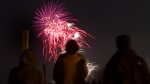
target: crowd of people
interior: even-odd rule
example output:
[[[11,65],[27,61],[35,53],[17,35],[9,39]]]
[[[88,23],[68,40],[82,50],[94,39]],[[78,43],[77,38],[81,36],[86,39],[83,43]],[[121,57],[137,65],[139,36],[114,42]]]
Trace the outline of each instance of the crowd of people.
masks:
[[[118,50],[111,58],[106,65],[104,72],[103,78],[101,83],[99,83],[94,80],[93,81],[91,84],[150,84],[150,75],[148,67],[144,59],[136,54],[132,49],[131,46],[131,41],[129,36],[127,35],[119,35],[116,39],[116,45]],[[66,53],[60,54],[54,66],[53,73],[53,78],[56,83],[57,84],[90,84],[85,81],[88,73],[88,70],[86,64],[86,60],[85,56],[79,53],[78,54],[79,47],[76,41],[74,40],[69,40],[66,45],[65,47]],[[12,69],[10,73],[9,78],[8,84],[46,84],[46,82],[43,76],[39,70],[37,69],[36,68],[36,57],[34,53],[34,52],[29,49],[27,49],[23,51],[20,58],[20,64],[19,66]]]

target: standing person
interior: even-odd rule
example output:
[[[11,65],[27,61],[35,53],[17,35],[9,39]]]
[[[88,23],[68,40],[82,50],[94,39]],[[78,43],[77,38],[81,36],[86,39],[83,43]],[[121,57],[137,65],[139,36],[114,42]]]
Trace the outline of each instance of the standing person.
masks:
[[[121,35],[117,37],[116,42],[118,50],[114,55],[108,62],[105,69],[104,76],[103,84],[150,84],[150,79],[148,67],[146,63],[143,58],[140,57],[136,55],[134,51],[130,48],[130,37],[127,35]]]
[[[88,73],[87,67],[86,64],[86,60],[84,56],[80,54],[77,53],[77,52],[79,49],[79,47],[76,41],[74,40],[69,40],[67,43],[65,48],[66,52],[66,53],[60,55],[57,60],[53,70],[53,77],[56,82],[56,84],[86,84],[85,80]]]
[[[20,62],[20,66],[13,68],[10,73],[9,78],[8,84],[46,84],[44,79],[42,75],[39,70],[35,68],[36,66],[36,57],[35,55],[31,50],[27,49],[23,51],[21,55]]]

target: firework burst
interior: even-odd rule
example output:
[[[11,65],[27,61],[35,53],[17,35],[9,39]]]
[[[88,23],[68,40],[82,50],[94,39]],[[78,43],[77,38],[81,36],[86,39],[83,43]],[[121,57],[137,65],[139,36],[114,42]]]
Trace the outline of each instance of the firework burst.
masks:
[[[48,58],[49,62],[51,58],[54,57],[54,61],[56,61],[58,57],[58,52],[64,52],[66,42],[71,39],[73,39],[77,41],[81,49],[84,48],[83,43],[87,45],[90,49],[90,46],[84,41],[84,37],[87,35],[91,36],[93,39],[93,37],[84,31],[75,26],[75,24],[73,23],[68,23],[72,21],[76,21],[76,20],[68,16],[71,14],[67,11],[63,5],[63,3],[55,2],[50,2],[52,3],[44,4],[44,6],[40,8],[42,9],[37,9],[36,16],[33,18],[35,18],[34,25],[36,29],[37,34],[38,32],[38,37],[41,37],[43,40],[43,53],[47,60]]]
[[[63,3],[55,2],[56,3],[52,2],[49,3],[44,5],[41,9],[37,9],[36,16],[33,18],[35,18],[34,23],[35,30],[38,35],[38,37],[42,39],[43,43],[43,55],[44,55],[46,59],[50,61],[53,56],[55,63],[58,57],[59,52],[63,53],[64,51],[65,53],[65,46],[67,41],[72,39],[76,40],[80,48],[80,51],[78,52],[84,52],[83,48],[86,48],[82,45],[85,44],[90,48],[90,46],[84,41],[84,37],[88,35],[89,36],[93,38],[91,35],[82,30],[75,26],[75,24],[70,22],[78,21],[75,19],[70,17],[70,13],[67,11],[63,5]],[[93,77],[92,73],[98,69],[98,65],[94,64],[96,63],[90,62],[88,60],[87,64],[88,70],[89,72],[87,77],[88,79],[89,75]]]

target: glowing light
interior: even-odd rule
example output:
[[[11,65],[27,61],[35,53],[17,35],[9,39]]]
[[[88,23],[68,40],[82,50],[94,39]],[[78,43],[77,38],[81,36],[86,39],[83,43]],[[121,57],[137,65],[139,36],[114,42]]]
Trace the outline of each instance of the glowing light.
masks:
[[[68,22],[71,21],[77,21],[69,16],[70,13],[66,11],[66,10],[62,3],[54,2],[56,3],[50,2],[52,3],[44,4],[44,6],[40,8],[42,9],[37,9],[36,16],[33,18],[35,18],[34,25],[36,29],[35,29],[38,34],[38,37],[41,37],[43,41],[43,53],[47,60],[48,58],[49,62],[51,58],[54,57],[54,61],[56,61],[58,56],[58,52],[64,52],[66,42],[71,39],[73,39],[77,40],[78,44],[79,44],[80,48],[84,48],[83,44],[86,44],[90,49],[90,46],[84,41],[84,37],[87,35],[91,36],[93,39],[93,37],[84,31],[75,26],[75,24],[73,23]]]
[[[97,71],[97,73],[99,69],[100,69],[98,65],[99,64],[97,64],[94,62],[87,61],[87,63],[88,71],[89,71],[86,79],[87,81],[87,78],[91,76],[94,80],[94,71]]]
[[[73,23],[68,23],[69,24],[67,24],[69,28],[70,26],[70,29],[73,25]]]

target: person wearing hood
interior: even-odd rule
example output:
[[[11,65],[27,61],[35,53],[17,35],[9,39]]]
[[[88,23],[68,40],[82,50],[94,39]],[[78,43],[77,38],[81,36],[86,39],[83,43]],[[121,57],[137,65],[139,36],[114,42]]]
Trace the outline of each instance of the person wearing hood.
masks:
[[[127,35],[119,35],[116,40],[116,43],[118,50],[112,57],[108,62],[106,66],[103,78],[103,84],[150,84],[150,76],[149,72],[148,67],[144,59],[136,55],[134,51],[132,50],[130,46],[131,44],[130,37]]]
[[[44,78],[41,73],[37,68],[36,70],[36,63],[37,65],[36,57],[34,53],[34,52],[29,49],[27,49],[23,51],[20,58],[20,65],[12,69],[9,75],[9,77],[8,84],[46,84]]]
[[[69,40],[67,43],[65,48],[66,52],[67,53],[64,53],[58,56],[58,58],[54,66],[53,73],[53,78],[56,83],[57,84],[86,84],[85,80],[87,76],[88,72],[87,66],[86,65],[86,61],[85,57],[81,54],[77,53],[77,52],[79,49],[79,47],[76,41],[74,40]]]

